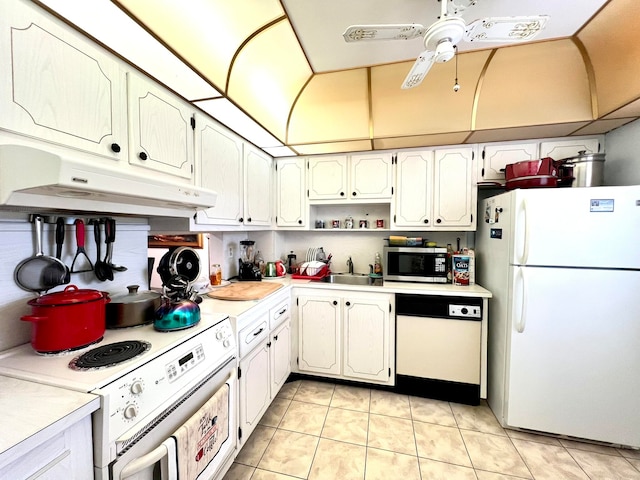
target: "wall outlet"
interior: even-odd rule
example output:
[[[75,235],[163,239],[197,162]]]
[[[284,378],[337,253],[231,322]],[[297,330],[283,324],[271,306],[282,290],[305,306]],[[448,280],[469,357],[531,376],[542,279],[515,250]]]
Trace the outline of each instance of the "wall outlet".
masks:
[[[229,258],[233,258],[234,254],[233,248],[234,247],[230,246],[228,248],[228,256]]]

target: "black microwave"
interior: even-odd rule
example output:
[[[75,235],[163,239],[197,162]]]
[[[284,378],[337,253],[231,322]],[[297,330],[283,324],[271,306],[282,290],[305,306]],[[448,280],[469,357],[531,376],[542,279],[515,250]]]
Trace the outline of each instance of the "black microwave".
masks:
[[[383,266],[383,280],[433,283],[447,283],[448,263],[448,256],[446,247],[384,247]]]

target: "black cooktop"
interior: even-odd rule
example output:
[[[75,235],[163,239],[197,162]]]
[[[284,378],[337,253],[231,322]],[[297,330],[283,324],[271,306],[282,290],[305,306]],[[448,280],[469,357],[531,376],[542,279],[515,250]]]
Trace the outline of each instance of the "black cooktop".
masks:
[[[137,340],[131,340],[106,344],[90,350],[72,360],[69,364],[70,368],[76,370],[91,370],[107,368],[129,360],[143,354],[150,349],[151,345],[149,342]]]

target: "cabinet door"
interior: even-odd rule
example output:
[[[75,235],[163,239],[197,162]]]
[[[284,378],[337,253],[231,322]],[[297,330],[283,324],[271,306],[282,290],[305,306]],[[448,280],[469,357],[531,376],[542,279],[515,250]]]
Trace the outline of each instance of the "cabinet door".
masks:
[[[371,298],[359,298],[353,295],[345,295],[344,300],[343,336],[344,340],[344,347],[343,376],[363,379],[381,381],[388,381],[390,377],[390,354],[389,350],[390,340],[390,304],[388,298],[381,298],[377,295]]]
[[[269,378],[270,358],[270,350],[266,342],[262,342],[256,349],[251,352],[240,361],[239,390],[240,407],[239,424],[242,431],[242,438],[246,440],[258,423],[270,403],[270,382]]]
[[[305,164],[306,162],[304,158],[288,158],[286,159],[278,159],[276,163],[276,175],[277,179],[276,194],[276,222],[278,226],[285,227],[307,227],[307,211],[305,175]]]
[[[327,374],[340,374],[341,370],[340,305],[339,298],[325,297],[299,296],[298,301],[299,339],[299,370]]]
[[[271,204],[272,206],[271,194],[272,190],[271,185],[272,179],[271,168],[272,161],[270,157],[254,148],[249,145],[245,144],[244,153],[244,176],[245,180],[244,203],[244,225],[271,225]]]
[[[291,371],[291,325],[289,319],[283,324],[271,333],[271,338],[270,356],[271,386],[271,398],[274,398],[284,384]]]
[[[459,148],[455,149],[436,150],[434,165],[434,218],[436,227],[468,227],[473,225],[474,198],[472,194],[473,174],[472,164],[473,160],[473,148]]]
[[[207,120],[202,116],[198,116],[196,126],[196,156],[199,167],[200,186],[214,190],[218,194],[215,207],[197,212],[196,223],[201,224],[223,224],[238,225],[243,214],[243,178],[242,173],[243,151],[243,143],[241,139],[232,133],[212,122]]]
[[[349,198],[352,200],[364,200],[377,199],[381,200],[390,199],[392,195],[393,180],[392,169],[392,155],[389,153],[374,155],[370,154],[356,155],[352,155],[349,160],[350,164],[350,185]]]
[[[309,200],[334,200],[347,199],[347,190],[348,186],[347,179],[347,157],[343,155],[312,158],[308,159]]]
[[[129,162],[134,165],[188,179],[193,179],[194,147],[194,134],[192,125],[194,109],[188,104],[151,81],[131,71],[128,75],[130,127],[130,151]]]
[[[520,161],[533,160],[538,158],[538,145],[535,141],[531,143],[505,144],[489,144],[481,146],[481,152],[482,162],[479,162],[481,169],[479,173],[479,181],[505,181],[505,169],[507,164],[515,163]]]
[[[432,223],[432,196],[433,174],[433,151],[413,151],[411,152],[401,152],[397,154],[396,177],[396,192],[394,206],[393,222],[395,227],[430,227]]]
[[[540,147],[540,157],[550,157],[555,160],[559,160],[575,156],[581,151],[585,151],[588,153],[596,153],[600,151],[600,140],[597,138],[577,138],[579,139],[549,141],[541,142]]]
[[[127,158],[126,96],[125,73],[118,64],[84,38],[34,6],[21,2],[4,2],[0,19],[0,63],[3,67],[3,80],[0,84],[0,128],[116,159]]]

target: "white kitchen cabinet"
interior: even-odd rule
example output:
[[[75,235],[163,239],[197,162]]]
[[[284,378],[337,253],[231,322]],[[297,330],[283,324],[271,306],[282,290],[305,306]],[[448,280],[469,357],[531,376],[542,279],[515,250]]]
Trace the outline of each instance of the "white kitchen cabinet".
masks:
[[[300,371],[316,373],[326,375],[339,375],[341,371],[341,299],[333,290],[330,296],[316,294],[312,295],[302,295],[297,298],[298,318],[298,342],[299,348],[298,367]]]
[[[126,75],[119,63],[85,38],[30,3],[22,2],[4,2],[0,19],[0,63],[3,67],[3,80],[0,84],[0,128],[50,142],[118,160],[127,158],[127,132]]]
[[[348,182],[347,178],[348,172],[347,155],[331,155],[333,156],[312,157],[308,159],[308,179],[309,183],[308,188],[309,191],[308,196],[309,200],[347,200]]]
[[[473,162],[473,149],[469,147],[401,152],[397,154],[396,177],[396,193],[395,197],[392,228],[430,230],[474,230],[476,224],[474,216],[477,200]]]
[[[550,157],[556,160],[577,156],[580,151],[585,151],[588,153],[596,153],[600,152],[601,146],[601,140],[597,137],[593,137],[589,138],[578,138],[567,140],[556,140],[544,141],[540,143],[540,157]]]
[[[383,383],[393,383],[391,367],[391,349],[392,351],[390,312],[391,300],[389,295],[381,294],[373,294],[365,296],[359,292],[345,292],[343,298],[343,375],[350,378],[373,381]]]
[[[46,441],[16,460],[0,469],[0,478],[7,479],[25,479],[42,480],[51,479],[74,478],[83,479],[93,478],[93,465],[91,416],[88,415]]]
[[[351,155],[349,159],[350,170],[349,181],[350,186],[349,197],[352,200],[361,200],[365,201],[390,199],[393,192],[393,159],[391,153],[377,153],[375,154],[365,154]]]
[[[477,203],[473,160],[474,156],[472,147],[464,147],[448,149],[436,150],[434,161],[434,191],[433,214],[435,221],[434,227],[452,229],[475,229],[475,214]]]
[[[537,142],[528,142],[526,143],[497,143],[485,144],[478,146],[481,153],[481,161],[477,163],[479,167],[478,178],[478,182],[489,181],[493,181],[504,182],[506,165],[522,161],[539,159]]]
[[[236,319],[236,324],[242,326],[238,334],[238,345],[240,358],[238,375],[239,381],[239,424],[241,433],[240,442],[246,441],[287,379],[291,370],[291,341],[290,296],[288,290],[263,304],[258,312],[242,315]]]
[[[271,399],[273,399],[286,381],[291,371],[291,323],[288,318],[284,323],[277,328],[271,333],[270,342],[270,385]]]
[[[308,196],[310,201],[363,201],[367,202],[376,201],[389,201],[393,191],[393,180],[392,153],[377,153],[375,154],[339,155],[316,157],[309,158],[308,165],[309,192]]]
[[[298,157],[292,158],[282,158],[276,160],[276,225],[279,227],[307,227],[308,223],[308,207],[306,199],[306,169],[305,171],[306,162],[304,158]]]
[[[244,186],[243,171],[243,142],[241,138],[215,122],[202,115],[196,115],[196,157],[199,167],[198,176],[198,185],[210,189],[218,193],[215,207],[199,211],[195,222],[204,224],[237,225],[241,223],[244,202],[243,193]]]
[[[332,290],[308,295],[298,295],[298,370],[303,373],[390,385],[394,385],[394,370],[393,366],[394,348],[393,331],[390,319],[394,296],[385,294],[372,294],[350,291]]]
[[[189,104],[140,74],[132,71],[128,73],[128,80],[130,149],[129,163],[138,166],[190,180],[194,178],[194,119],[195,109]]]
[[[272,183],[273,179],[272,172],[272,159],[268,155],[249,144],[245,144],[244,149],[244,214],[243,221],[245,225],[264,226],[270,226],[272,217]]]

